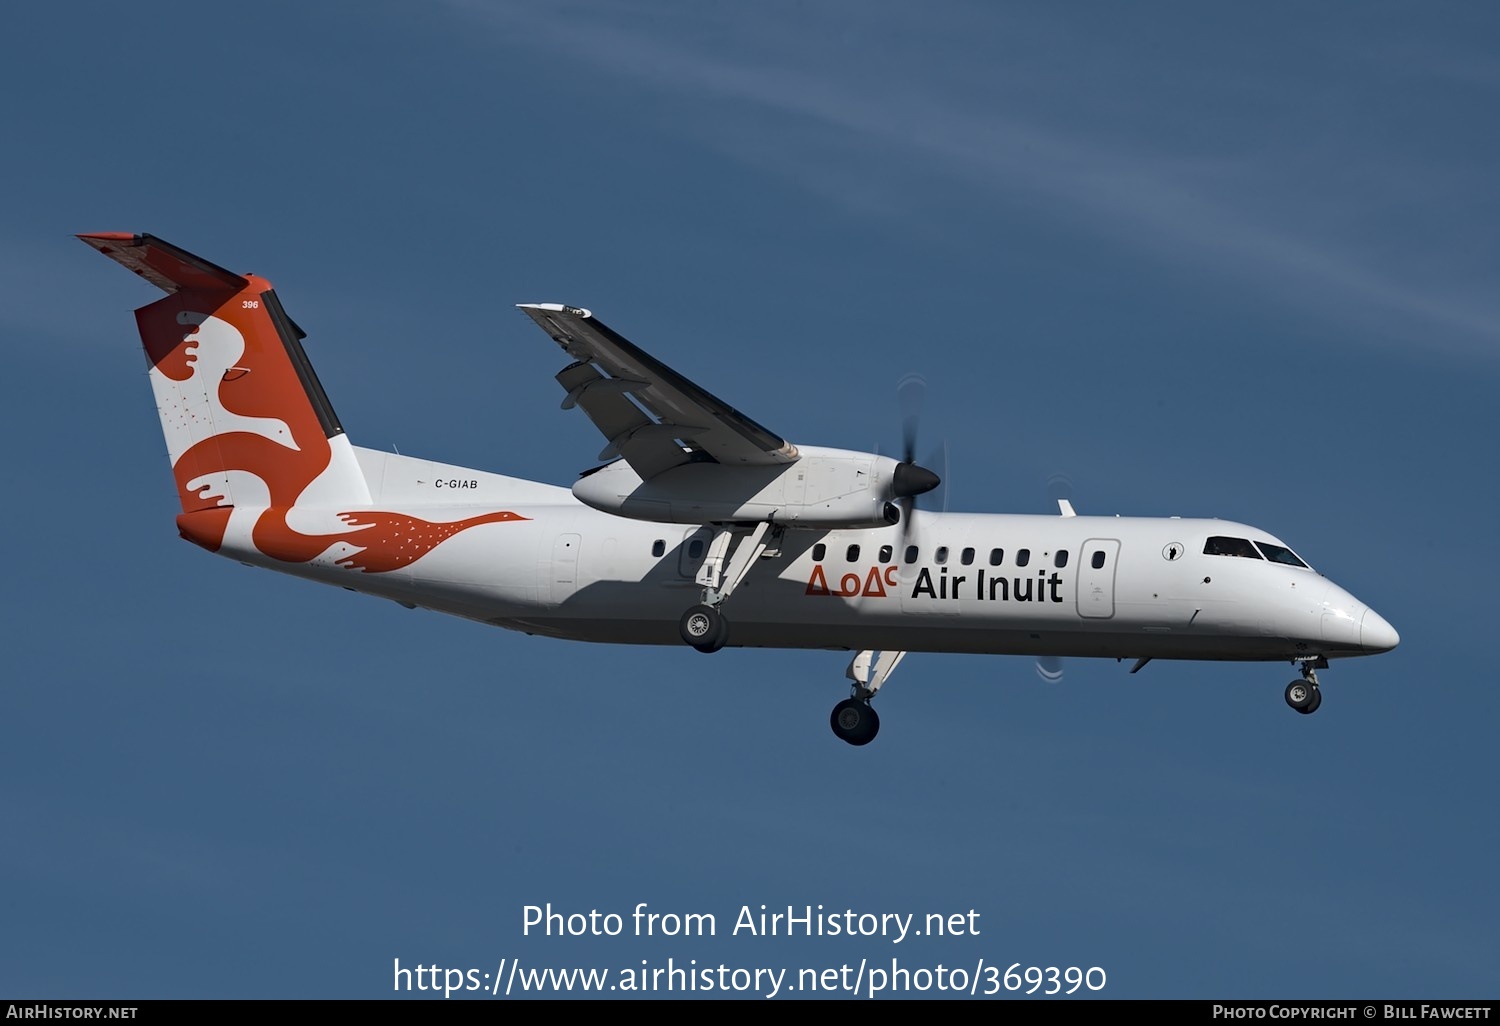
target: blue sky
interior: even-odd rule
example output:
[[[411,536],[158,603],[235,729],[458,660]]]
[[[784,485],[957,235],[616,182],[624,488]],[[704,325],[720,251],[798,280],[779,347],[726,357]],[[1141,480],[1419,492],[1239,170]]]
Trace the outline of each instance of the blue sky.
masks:
[[[1490,578],[1500,356],[1497,12],[1482,4],[1292,4],[506,3],[457,0],[427,4],[54,4],[11,13],[0,46],[3,120],[5,412],[12,444],[7,684],[0,707],[0,996],[18,998],[388,998],[394,962],[459,968],[709,966],[821,969],[847,964],[1099,966],[1112,998],[1493,998],[1499,957]],[[911,655],[881,695],[882,735],[863,750],[836,741],[826,716],[846,690],[840,653],[614,648],[528,638],[220,561],[175,538],[173,489],[130,312],[157,294],[72,239],[87,231],[144,231],[276,284],[353,442],[560,484],[592,464],[601,443],[585,417],[558,409],[557,350],[512,304],[574,302],[793,442],[893,451],[901,440],[896,381],[915,370],[930,383],[922,443],[948,442],[950,509],[1049,512],[1048,478],[1064,475],[1080,513],[1227,517],[1264,527],[1389,618],[1404,638],[1395,652],[1325,670],[1323,709],[1300,718],[1280,698],[1292,666],[1072,661],[1052,685],[1024,658]],[[907,914],[978,912],[978,936],[916,939],[730,936],[741,906]],[[655,911],[715,915],[715,938],[552,937],[522,932],[526,905],[627,914],[641,901]]]

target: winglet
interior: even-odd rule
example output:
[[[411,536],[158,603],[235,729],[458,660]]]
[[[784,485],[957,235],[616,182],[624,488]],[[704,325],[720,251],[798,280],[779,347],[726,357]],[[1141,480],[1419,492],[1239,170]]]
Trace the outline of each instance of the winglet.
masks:
[[[199,291],[240,291],[250,284],[246,278],[148,234],[108,232],[79,234],[77,238],[168,293],[175,293],[182,290]]]
[[[1064,498],[1060,498],[1057,500],[1059,507],[1061,517],[1074,517],[1077,515],[1070,501]]]

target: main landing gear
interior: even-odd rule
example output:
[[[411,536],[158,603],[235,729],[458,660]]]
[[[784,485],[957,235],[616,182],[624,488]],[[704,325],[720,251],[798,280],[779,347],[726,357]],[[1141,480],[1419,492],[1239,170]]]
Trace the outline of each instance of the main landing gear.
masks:
[[[1317,711],[1321,704],[1322,698],[1315,671],[1320,668],[1327,668],[1327,660],[1323,656],[1315,659],[1303,660],[1301,666],[1303,677],[1289,683],[1285,690],[1285,700],[1290,707],[1299,713],[1307,715]]]
[[[855,654],[845,674],[852,682],[851,697],[838,703],[831,713],[830,724],[835,735],[850,745],[863,746],[873,740],[879,729],[879,718],[871,704],[872,699],[905,655],[905,651],[883,651],[863,650]]]
[[[686,610],[679,621],[679,631],[683,642],[704,653],[716,652],[728,643],[729,625],[720,609],[745,578],[757,559],[768,552],[768,534],[772,529],[768,521],[749,526],[717,526],[695,581],[703,588],[700,602]],[[772,538],[779,538],[782,529],[776,528]]]
[[[688,609],[683,615],[679,623],[680,633],[685,642],[700,651],[707,653],[718,651],[728,639],[728,623],[715,607],[705,604],[698,604]]]

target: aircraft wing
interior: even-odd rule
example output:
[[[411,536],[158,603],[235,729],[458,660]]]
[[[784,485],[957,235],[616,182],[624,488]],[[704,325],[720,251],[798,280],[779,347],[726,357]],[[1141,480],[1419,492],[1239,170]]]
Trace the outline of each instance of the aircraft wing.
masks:
[[[679,464],[710,458],[724,465],[787,464],[799,458],[796,447],[635,346],[584,309],[554,304],[522,304],[518,306],[576,361],[556,376],[567,392],[563,408],[581,407],[608,440],[598,459],[624,458],[644,481]]]

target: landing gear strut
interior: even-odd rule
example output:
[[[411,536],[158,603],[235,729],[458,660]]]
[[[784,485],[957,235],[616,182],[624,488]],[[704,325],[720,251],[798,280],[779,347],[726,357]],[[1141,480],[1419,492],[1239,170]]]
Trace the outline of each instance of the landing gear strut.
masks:
[[[717,652],[728,642],[729,626],[720,608],[745,578],[756,560],[768,551],[767,534],[771,529],[769,522],[760,522],[751,527],[739,526],[717,527],[695,581],[703,588],[700,603],[689,608],[679,620],[680,635],[685,643],[704,653]],[[780,537],[780,527],[772,537]]]
[[[873,740],[879,729],[879,718],[870,702],[905,655],[905,651],[885,651],[863,650],[855,654],[845,674],[853,683],[850,697],[838,703],[831,713],[830,724],[835,735],[848,744],[862,746]]]
[[[1285,700],[1290,707],[1299,713],[1306,715],[1313,713],[1320,707],[1322,700],[1316,674],[1317,668],[1326,668],[1327,660],[1319,656],[1317,659],[1304,660],[1301,665],[1303,677],[1289,683],[1285,690]]]

